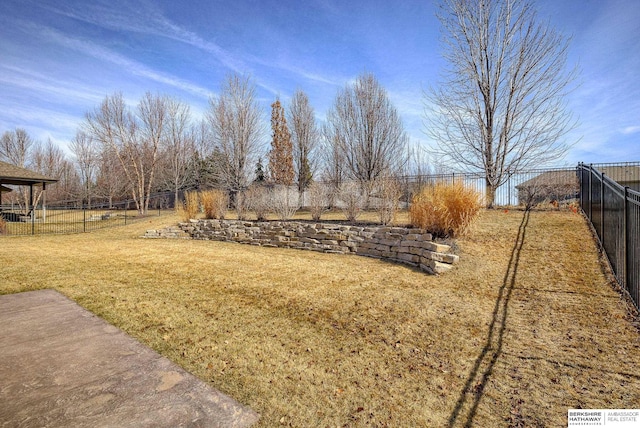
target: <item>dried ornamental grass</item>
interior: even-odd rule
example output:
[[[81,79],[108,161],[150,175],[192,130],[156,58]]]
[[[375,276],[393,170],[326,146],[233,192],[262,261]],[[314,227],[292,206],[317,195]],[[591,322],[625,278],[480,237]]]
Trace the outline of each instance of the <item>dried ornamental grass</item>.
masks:
[[[202,191],[200,194],[200,199],[202,203],[205,216],[206,219],[223,219],[227,210],[228,200],[228,196],[224,191],[217,189],[211,189],[213,190]]]
[[[199,197],[198,192],[194,191],[190,191],[185,194],[185,200],[183,205],[178,207],[178,212],[181,218],[185,221],[196,218],[199,211]]]
[[[473,222],[478,216],[482,207],[479,193],[458,180],[458,182],[448,183],[441,182],[425,187],[413,198],[409,214],[411,224],[417,227],[426,229],[438,237],[452,237],[461,236],[466,233]]]

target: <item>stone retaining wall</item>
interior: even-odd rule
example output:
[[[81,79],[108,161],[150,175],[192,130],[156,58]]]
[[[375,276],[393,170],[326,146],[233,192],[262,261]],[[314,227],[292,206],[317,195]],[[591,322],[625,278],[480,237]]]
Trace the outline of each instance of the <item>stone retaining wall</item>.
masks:
[[[449,254],[450,246],[433,242],[431,234],[426,233],[422,230],[398,227],[369,227],[287,221],[260,222],[232,220],[192,220],[187,223],[180,223],[179,230],[195,239],[223,241],[228,241],[267,247],[281,247],[341,254],[352,254],[383,259],[415,266],[431,274],[443,273],[449,270],[452,264],[457,263],[459,259],[458,255]],[[149,238],[167,238],[180,236],[175,227],[163,230],[149,230],[145,236]]]

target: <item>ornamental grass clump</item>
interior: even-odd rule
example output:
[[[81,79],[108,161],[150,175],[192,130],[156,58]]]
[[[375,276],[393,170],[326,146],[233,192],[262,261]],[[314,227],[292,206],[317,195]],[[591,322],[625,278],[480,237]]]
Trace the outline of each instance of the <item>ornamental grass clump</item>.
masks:
[[[206,219],[224,219],[227,210],[228,202],[228,197],[225,191],[217,189],[212,189],[210,190],[202,191],[200,194],[200,200],[203,206],[204,214]]]
[[[190,191],[185,194],[185,200],[183,205],[178,207],[178,212],[184,221],[188,221],[191,219],[195,219],[200,209],[199,202],[200,204],[199,196],[197,191]]]
[[[465,186],[463,182],[458,181],[453,183],[447,183],[441,182],[425,187],[413,197],[409,213],[410,222],[413,226],[425,229],[436,236],[441,237],[457,237],[462,236],[466,233],[473,222],[478,216],[482,207],[480,194],[472,188]]]

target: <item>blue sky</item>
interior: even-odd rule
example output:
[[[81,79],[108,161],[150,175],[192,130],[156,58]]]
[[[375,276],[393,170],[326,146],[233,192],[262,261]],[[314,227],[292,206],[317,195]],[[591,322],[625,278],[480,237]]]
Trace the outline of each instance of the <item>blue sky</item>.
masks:
[[[320,122],[332,103],[337,91],[365,71],[376,75],[400,113],[413,144],[425,146],[431,144],[423,129],[423,90],[436,85],[443,64],[439,44],[440,32],[433,1],[347,1],[334,0],[298,1],[251,1],[97,0],[60,1],[2,0],[0,4],[0,133],[20,126],[41,142],[49,138],[65,148],[86,114],[107,96],[119,91],[134,106],[146,91],[172,95],[189,104],[196,119],[208,108],[208,98],[216,94],[224,77],[231,71],[251,75],[256,85],[267,123],[270,105],[277,95],[286,104],[298,87],[308,94]],[[578,88],[569,95],[568,104],[579,124],[566,138],[575,143],[561,164],[573,165],[578,162],[640,161],[640,0],[537,0],[538,16],[571,39],[569,66],[578,64],[581,71]]]

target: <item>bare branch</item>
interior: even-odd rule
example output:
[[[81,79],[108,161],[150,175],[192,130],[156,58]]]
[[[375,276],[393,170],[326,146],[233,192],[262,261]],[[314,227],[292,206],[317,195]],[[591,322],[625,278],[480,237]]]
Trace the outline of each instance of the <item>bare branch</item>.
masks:
[[[448,63],[440,87],[426,94],[426,100],[436,109],[427,131],[438,145],[434,152],[442,159],[459,165],[462,169],[486,172],[487,205],[492,205],[496,188],[505,182],[513,174],[528,168],[544,166],[561,158],[569,147],[561,140],[576,124],[568,110],[564,98],[576,75],[576,70],[565,72],[568,41],[548,26],[536,23],[536,13],[529,0],[442,0],[438,17],[442,25],[444,36],[444,57]]]

